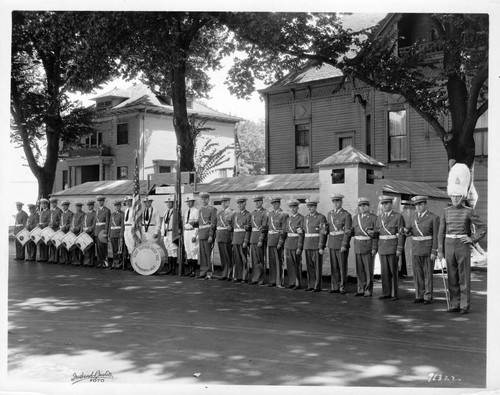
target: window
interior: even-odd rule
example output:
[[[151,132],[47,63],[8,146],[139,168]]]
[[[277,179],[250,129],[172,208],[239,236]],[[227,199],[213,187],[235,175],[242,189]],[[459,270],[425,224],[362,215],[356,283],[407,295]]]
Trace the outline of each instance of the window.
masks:
[[[154,159],[153,162],[154,173],[171,173],[175,171],[176,162],[177,161],[173,160]]]
[[[64,190],[68,188],[68,170],[63,170],[62,173],[62,189]]]
[[[389,111],[388,116],[389,145],[389,162],[408,161],[408,146],[407,123],[407,110],[398,110],[396,111]]]
[[[351,136],[349,137],[345,137],[339,138],[339,150],[341,150],[347,147],[348,146],[353,146],[353,137]]]
[[[128,123],[117,124],[117,145],[129,144],[128,143]]]
[[[366,183],[369,184],[374,184],[375,175],[374,174],[374,170],[372,169],[367,169],[366,172]]]
[[[102,102],[98,102],[96,106],[97,109],[101,109],[109,107],[111,107],[112,103],[111,101],[100,101]]]
[[[117,180],[127,180],[128,178],[128,167],[126,166],[118,166],[117,169]]]
[[[300,125],[295,125],[296,154],[296,168],[306,168],[310,167],[310,152],[309,148],[310,142],[310,129],[309,124],[302,124]]]
[[[170,173],[171,171],[171,166],[159,166],[159,173]]]
[[[93,148],[97,147],[102,144],[102,132],[97,132],[89,134],[85,138],[84,145],[88,148]]]
[[[345,183],[345,169],[339,169],[335,170],[332,170],[332,184],[341,184]]]
[[[218,178],[227,178],[228,176],[228,169],[218,169]]]
[[[475,130],[473,135],[475,144],[475,156],[483,157],[488,156],[488,112],[485,112],[477,121]]]

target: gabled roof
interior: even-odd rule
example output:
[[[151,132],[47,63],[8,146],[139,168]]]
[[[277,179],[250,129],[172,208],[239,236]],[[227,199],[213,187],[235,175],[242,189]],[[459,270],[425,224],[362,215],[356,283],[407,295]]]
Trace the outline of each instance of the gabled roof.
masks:
[[[343,165],[360,164],[364,164],[377,167],[385,167],[385,165],[350,145],[340,151],[339,151],[320,162],[315,165],[319,167],[334,166]]]
[[[209,192],[214,194],[219,193],[239,192],[264,191],[303,190],[315,190],[319,188],[319,179],[317,173],[306,173],[302,174],[283,174],[267,175],[245,176],[230,178],[219,178],[205,185],[205,189]]]
[[[145,84],[135,84],[122,90],[117,88],[90,99],[95,101],[107,98],[121,98],[125,100],[108,110],[111,113],[130,109],[133,107],[150,107],[166,114],[173,114],[173,106],[163,103]],[[234,122],[242,121],[243,118],[238,117],[222,113],[211,108],[197,101],[193,101],[193,108],[187,108],[188,115],[195,115],[220,120]]]
[[[260,94],[276,90],[283,87],[291,87],[295,85],[317,81],[323,81],[328,79],[341,78],[343,74],[341,70],[329,64],[325,63],[318,67],[317,62],[310,61],[297,70],[291,72],[281,79],[265,89],[259,90]],[[346,13],[340,15],[343,27],[351,30],[355,32],[376,26],[388,17],[386,13]],[[354,56],[354,51],[351,49],[346,55],[350,57]]]

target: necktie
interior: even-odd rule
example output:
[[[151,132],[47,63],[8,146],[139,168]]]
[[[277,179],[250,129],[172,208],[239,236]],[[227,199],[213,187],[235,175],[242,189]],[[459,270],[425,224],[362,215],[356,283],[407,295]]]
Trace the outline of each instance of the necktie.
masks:
[[[188,222],[190,217],[190,209],[189,209],[187,214],[187,218],[186,222]]]
[[[171,213],[171,210],[169,210],[169,211],[166,218],[165,222],[167,226],[169,225],[169,221]]]
[[[125,221],[128,221],[129,213],[129,208],[127,208],[126,216]]]
[[[149,219],[149,209],[146,209],[145,216],[145,221],[148,221]]]

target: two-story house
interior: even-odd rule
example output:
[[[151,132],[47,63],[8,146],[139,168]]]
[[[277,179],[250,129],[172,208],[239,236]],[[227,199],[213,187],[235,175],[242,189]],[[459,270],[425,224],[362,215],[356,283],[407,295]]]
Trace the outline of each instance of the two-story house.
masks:
[[[91,99],[96,102],[96,108],[102,110],[102,117],[98,119],[95,133],[82,139],[83,147],[72,149],[58,164],[54,186],[54,191],[60,191],[90,181],[133,180],[135,152],[138,151],[139,179],[146,180],[150,174],[169,173],[174,171],[176,162],[176,138],[172,120],[173,109],[170,97],[160,97],[153,94],[147,86],[140,84],[135,84],[127,89],[114,89]],[[234,130],[240,118],[218,112],[197,101],[188,100],[188,115],[193,116],[198,121],[205,121],[199,142],[215,141],[221,149],[227,146],[234,146]],[[217,168],[206,181],[220,177],[229,177],[233,176],[234,160],[234,149],[229,149],[225,154],[229,160]]]
[[[381,92],[350,76],[341,84],[343,75],[341,70],[326,64],[319,67],[310,62],[306,67],[290,74],[260,92],[264,96],[266,105],[266,168],[269,174],[318,172],[317,164],[334,153],[351,145],[386,165],[382,175],[388,179],[424,182],[446,191],[448,170],[447,155],[442,142],[429,124],[400,96]],[[405,34],[399,43],[399,51],[418,39],[425,38],[431,47],[435,32],[428,14],[389,14],[381,21],[379,31],[397,29]],[[481,216],[486,219],[487,197],[487,111],[478,121],[475,134],[476,152],[474,184],[480,196],[476,208]],[[439,56],[440,47],[436,47],[431,56]],[[442,124],[450,126],[450,120],[443,117]]]

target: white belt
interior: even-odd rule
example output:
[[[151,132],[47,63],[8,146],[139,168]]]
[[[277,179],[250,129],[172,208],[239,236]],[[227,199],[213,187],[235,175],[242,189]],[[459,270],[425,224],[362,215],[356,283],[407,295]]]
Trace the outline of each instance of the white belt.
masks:
[[[344,233],[344,231],[331,231],[329,234],[333,236],[343,235]]]
[[[121,226],[111,226],[110,229],[121,229]]]
[[[260,229],[252,229],[252,232],[260,232]]]
[[[319,233],[306,233],[305,236],[306,238],[315,237],[319,237]]]
[[[446,234],[446,238],[456,239],[457,238],[468,237],[468,235],[463,234],[459,235],[451,234]]]
[[[106,225],[106,222],[96,222],[96,225]]]
[[[207,225],[200,225],[199,228],[200,229],[210,228],[212,226],[209,224],[205,224]]]
[[[124,224],[124,226],[132,226],[132,224]]]
[[[369,240],[372,238],[368,236],[355,236],[353,237],[357,240]]]
[[[396,239],[399,237],[396,235],[380,235],[379,238],[383,240],[392,239]]]
[[[147,226],[151,226],[149,227],[154,226],[156,225],[154,224],[150,224],[148,225],[144,224],[142,226],[146,227]]]
[[[412,239],[416,241],[432,240],[432,236],[413,236]]]
[[[287,233],[287,236],[290,237],[299,237],[299,234],[297,233]]]
[[[246,232],[246,230],[244,229],[237,228],[233,230],[235,231],[233,232]]]
[[[217,230],[228,230],[230,229],[226,226],[219,226],[218,225]]]
[[[282,232],[278,230],[277,230],[270,230],[269,229],[268,234],[278,234]]]

